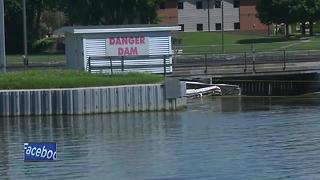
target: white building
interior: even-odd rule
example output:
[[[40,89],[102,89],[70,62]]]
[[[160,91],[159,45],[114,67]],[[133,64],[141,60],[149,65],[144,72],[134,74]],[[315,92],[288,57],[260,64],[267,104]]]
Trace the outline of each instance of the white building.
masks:
[[[67,67],[73,69],[78,69],[91,70],[89,64],[91,64],[106,73],[117,71],[139,71],[157,73],[168,73],[172,72],[172,53],[171,31],[176,31],[180,30],[180,26],[147,25],[127,25],[123,26],[94,26],[72,27],[65,27],[58,30],[54,33],[65,33],[66,55]],[[94,63],[88,63],[90,58],[90,62],[96,61]]]

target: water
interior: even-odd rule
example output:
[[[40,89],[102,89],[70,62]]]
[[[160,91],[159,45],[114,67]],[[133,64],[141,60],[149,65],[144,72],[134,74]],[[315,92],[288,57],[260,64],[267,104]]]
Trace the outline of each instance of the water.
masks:
[[[253,179],[320,179],[320,99],[312,98],[244,98],[216,98],[194,99],[189,101],[188,110],[179,112],[133,113],[110,115],[50,117],[41,117],[0,119],[0,179],[148,179],[152,180],[167,179]],[[23,161],[23,142],[58,142],[58,162],[34,163],[27,163]]]

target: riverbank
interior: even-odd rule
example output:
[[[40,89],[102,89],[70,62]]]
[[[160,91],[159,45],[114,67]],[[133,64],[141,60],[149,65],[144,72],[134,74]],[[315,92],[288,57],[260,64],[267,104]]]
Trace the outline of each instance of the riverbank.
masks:
[[[7,73],[0,75],[0,116],[35,116],[66,115],[99,114],[104,113],[127,112],[157,111],[168,110],[177,110],[186,106],[186,99],[183,92],[186,91],[185,86],[178,81],[172,81],[168,84],[164,82],[163,76],[159,75],[143,73],[134,73],[107,75],[99,74],[90,74],[85,72],[64,70],[51,70],[45,71],[31,71]]]
[[[4,90],[7,89],[41,89],[68,88],[91,87],[112,86],[125,85],[146,84],[150,84],[163,83],[164,79],[163,76],[159,75],[144,73],[136,73],[116,74],[112,75],[96,74],[92,74],[82,71],[60,70],[30,70],[32,71],[12,72],[4,74],[0,74],[0,89]]]
[[[110,113],[131,112],[156,111],[169,111],[178,110],[186,106],[186,98],[181,95],[168,98],[170,95],[170,91],[167,91],[166,86],[159,84],[150,84],[146,85],[127,85],[123,86],[101,87],[77,88],[49,89],[17,90],[0,90],[0,116],[4,117],[13,116],[39,116],[62,115],[73,115],[96,114]],[[181,86],[180,92],[185,91],[185,87]]]

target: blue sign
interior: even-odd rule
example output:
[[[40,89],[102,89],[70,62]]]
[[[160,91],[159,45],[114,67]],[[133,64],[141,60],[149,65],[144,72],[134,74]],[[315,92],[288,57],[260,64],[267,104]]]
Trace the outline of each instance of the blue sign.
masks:
[[[56,143],[24,143],[24,160],[27,161],[55,161],[57,158]]]

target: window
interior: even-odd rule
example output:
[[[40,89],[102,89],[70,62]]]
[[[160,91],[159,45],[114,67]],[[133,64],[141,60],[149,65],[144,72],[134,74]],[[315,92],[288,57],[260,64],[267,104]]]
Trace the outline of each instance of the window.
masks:
[[[159,8],[161,9],[165,9],[165,3],[161,3]]]
[[[222,28],[221,23],[217,23],[215,24],[216,30],[221,30]]]
[[[179,24],[180,28],[181,27],[180,31],[184,31],[184,24]]]
[[[184,9],[184,6],[183,2],[178,2],[178,9]]]
[[[239,8],[240,6],[239,0],[234,0],[233,4],[234,8]]]
[[[203,31],[203,24],[197,24],[197,31]]]
[[[240,28],[240,22],[236,22],[235,24],[234,22],[234,28],[235,30],[239,30]]]
[[[215,0],[215,8],[221,8],[221,0]]]
[[[202,2],[203,1],[197,1],[196,4],[196,9],[203,9]]]

